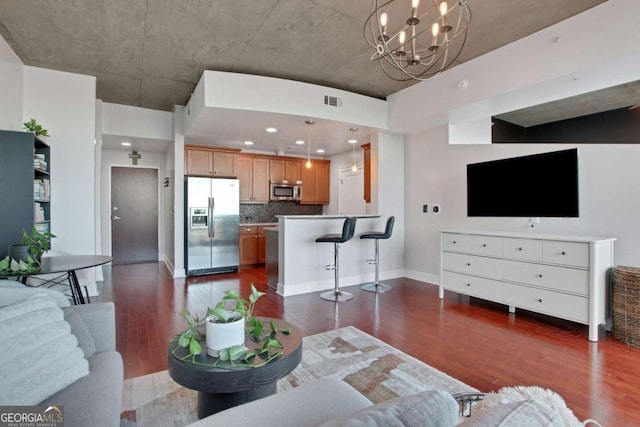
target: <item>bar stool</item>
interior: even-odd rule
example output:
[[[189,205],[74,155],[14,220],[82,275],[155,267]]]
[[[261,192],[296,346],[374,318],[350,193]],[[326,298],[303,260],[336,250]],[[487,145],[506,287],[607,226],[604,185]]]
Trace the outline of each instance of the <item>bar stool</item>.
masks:
[[[320,295],[322,299],[336,302],[349,300],[353,298],[353,294],[346,292],[342,292],[339,288],[339,245],[348,241],[353,237],[356,223],[356,217],[349,217],[345,219],[343,226],[342,234],[329,234],[318,237],[315,241],[318,242],[328,242],[334,244],[334,264],[331,264],[324,267],[328,270],[334,270],[334,290],[325,292]]]
[[[379,241],[382,239],[389,239],[391,236],[395,220],[395,216],[390,216],[386,223],[385,232],[368,232],[360,234],[360,239],[375,239],[375,260],[367,260],[369,264],[375,264],[375,280],[373,283],[369,283],[362,286],[362,289],[366,291],[379,293],[386,292],[392,289],[389,285],[381,284],[379,282]]]

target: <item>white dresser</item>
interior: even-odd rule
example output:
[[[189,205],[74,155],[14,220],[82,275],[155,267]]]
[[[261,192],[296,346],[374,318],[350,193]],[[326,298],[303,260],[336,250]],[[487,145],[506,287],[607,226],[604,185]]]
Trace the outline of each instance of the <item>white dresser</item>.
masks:
[[[508,305],[510,313],[514,313],[516,307],[589,325],[589,341],[598,341],[598,327],[605,324],[607,272],[614,264],[614,238],[597,238],[573,236],[540,235],[536,234],[461,230],[443,230],[441,234],[441,267],[439,297],[444,299],[444,289]]]

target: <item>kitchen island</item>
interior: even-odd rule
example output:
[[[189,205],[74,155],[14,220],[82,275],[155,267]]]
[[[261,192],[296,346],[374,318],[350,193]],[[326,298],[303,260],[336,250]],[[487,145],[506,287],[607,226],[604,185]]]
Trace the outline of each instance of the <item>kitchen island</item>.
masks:
[[[334,261],[334,244],[324,243],[316,243],[315,239],[326,234],[341,233],[346,215],[285,215],[278,217],[278,280],[276,293],[284,297],[330,289],[334,288],[334,272],[324,267]],[[366,261],[374,258],[374,246],[370,240],[362,240],[358,237],[364,232],[384,230],[386,218],[382,218],[378,215],[357,215],[357,220],[354,237],[340,246],[340,287],[367,283],[373,280],[374,267]]]

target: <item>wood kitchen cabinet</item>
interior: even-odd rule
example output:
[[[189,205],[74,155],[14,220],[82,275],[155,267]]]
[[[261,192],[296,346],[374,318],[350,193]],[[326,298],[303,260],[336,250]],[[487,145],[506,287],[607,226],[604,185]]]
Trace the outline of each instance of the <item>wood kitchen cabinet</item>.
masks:
[[[278,159],[270,159],[270,179],[274,180],[301,181],[301,167],[302,163],[300,160]]]
[[[269,199],[269,159],[265,158],[239,155],[237,158],[237,175],[240,185],[240,203],[268,203]]]
[[[240,228],[239,239],[240,257],[240,267],[245,267],[257,264],[263,264],[265,261],[265,234],[264,230],[265,226],[245,225],[241,225]]]
[[[213,150],[204,148],[185,147],[185,174],[189,176],[221,177],[234,178],[237,176],[237,153],[230,151]]]
[[[310,168],[302,167],[302,195],[301,204],[330,204],[330,161],[324,160],[312,160],[312,167]]]

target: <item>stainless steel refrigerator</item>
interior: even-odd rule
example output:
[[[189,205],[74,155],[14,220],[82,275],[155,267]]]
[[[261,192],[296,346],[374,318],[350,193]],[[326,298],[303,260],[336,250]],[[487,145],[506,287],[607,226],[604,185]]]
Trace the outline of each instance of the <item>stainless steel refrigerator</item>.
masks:
[[[185,241],[185,256],[187,275],[193,276],[234,271],[238,271],[239,259],[239,181],[235,179],[225,179],[185,177]]]

